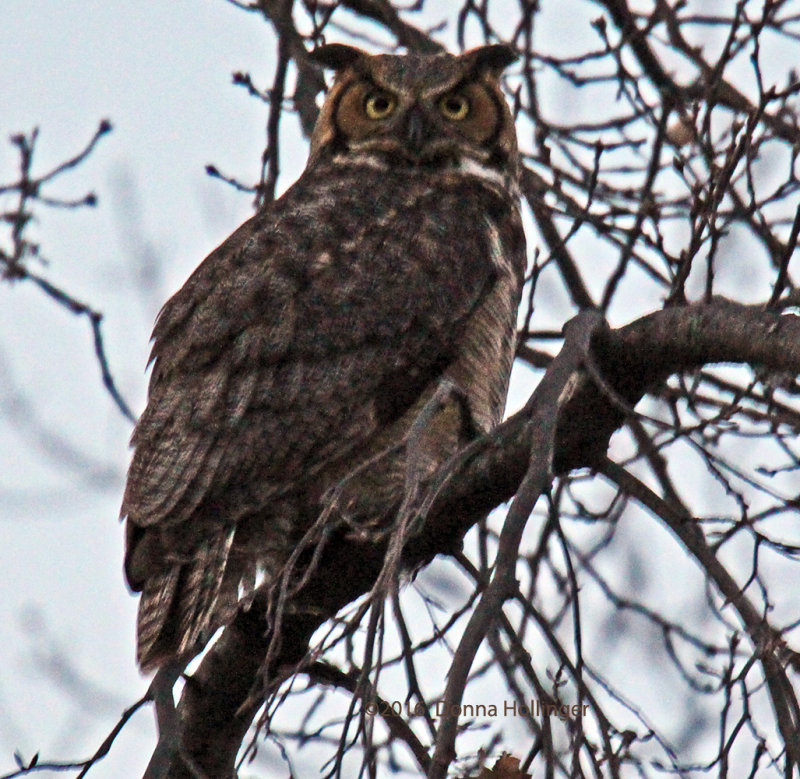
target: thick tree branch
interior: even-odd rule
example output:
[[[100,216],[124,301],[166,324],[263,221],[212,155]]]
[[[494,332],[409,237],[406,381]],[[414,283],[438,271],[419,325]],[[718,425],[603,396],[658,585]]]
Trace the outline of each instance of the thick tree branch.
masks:
[[[800,373],[800,318],[755,306],[742,306],[722,299],[710,303],[670,307],[615,330],[600,329],[593,340],[594,358],[610,387],[633,406],[649,388],[657,387],[673,372],[691,370],[711,362],[737,362]],[[210,650],[183,692],[179,710],[185,750],[209,776],[232,776],[235,758],[246,732],[261,703],[262,665],[271,638],[258,600],[249,611],[241,612]],[[532,443],[538,432],[528,407],[467,448],[432,504],[423,529],[405,551],[405,564],[414,568],[453,548],[469,528],[489,511],[515,494],[528,467]],[[266,671],[271,681],[302,666],[312,632],[346,605],[370,590],[382,567],[386,545],[340,537],[329,540],[316,570],[296,598],[283,622],[280,651],[273,667]],[[622,423],[625,415],[586,376],[580,379],[559,417],[553,454],[557,474],[582,466],[597,467],[603,463],[609,438]],[[173,766],[168,777],[190,777],[186,769]],[[334,571],[345,571],[348,575],[332,576]]]

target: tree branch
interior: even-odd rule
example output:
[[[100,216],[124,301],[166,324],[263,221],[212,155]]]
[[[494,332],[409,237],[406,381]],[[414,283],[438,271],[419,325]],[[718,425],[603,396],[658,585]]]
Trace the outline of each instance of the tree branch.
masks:
[[[382,567],[387,542],[360,541],[340,535],[329,540],[318,565],[283,620],[280,650],[271,668],[261,668],[271,639],[263,599],[257,598],[250,610],[240,612],[208,653],[184,689],[179,710],[185,750],[209,776],[232,776],[236,753],[262,701],[264,678],[272,682],[301,668],[313,632],[346,605],[370,590]],[[676,371],[691,370],[710,362],[739,362],[800,373],[800,317],[785,315],[757,306],[746,306],[716,299],[710,303],[676,306],[652,314],[616,330],[600,329],[594,334],[593,357],[608,383],[630,406]],[[529,406],[465,449],[443,483],[421,530],[405,550],[404,561],[410,568],[424,565],[439,553],[447,553],[483,515],[515,494],[528,469],[534,438],[539,435]],[[585,375],[578,380],[557,421],[553,459],[556,474],[583,466],[602,467],[610,436],[623,423],[624,413]],[[174,765],[168,777],[190,777],[185,769]]]
[[[770,626],[765,615],[761,614],[722,564],[709,546],[701,529],[691,516],[676,509],[616,463],[606,460],[600,470],[607,478],[637,500],[665,523],[697,561],[725,599],[737,612],[754,646],[757,659],[762,663],[778,727],[782,735],[787,755],[787,776],[791,775],[793,767],[800,766],[800,706],[784,667],[792,661],[796,662],[796,655],[789,650],[779,631]]]

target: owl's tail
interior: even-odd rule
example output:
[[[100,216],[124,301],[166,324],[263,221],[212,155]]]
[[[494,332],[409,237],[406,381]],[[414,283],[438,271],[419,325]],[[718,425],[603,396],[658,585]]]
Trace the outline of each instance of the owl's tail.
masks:
[[[142,671],[152,671],[164,662],[184,655],[189,658],[201,650],[223,619],[222,614],[231,610],[222,607],[236,591],[228,593],[230,578],[226,574],[235,528],[231,529],[204,543],[193,555],[191,561],[176,563],[163,573],[147,578],[139,604],[137,624],[137,659]]]

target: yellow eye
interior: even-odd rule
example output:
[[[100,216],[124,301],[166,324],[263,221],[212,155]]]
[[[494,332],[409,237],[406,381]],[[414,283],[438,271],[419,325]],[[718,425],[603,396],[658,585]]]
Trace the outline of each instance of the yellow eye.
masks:
[[[455,121],[463,120],[469,114],[470,108],[469,101],[466,96],[459,94],[450,94],[442,98],[439,103],[439,109],[445,118]]]
[[[396,106],[396,101],[394,97],[387,93],[383,92],[374,92],[367,95],[364,105],[365,114],[369,119],[376,120],[382,120],[389,116],[394,110]]]

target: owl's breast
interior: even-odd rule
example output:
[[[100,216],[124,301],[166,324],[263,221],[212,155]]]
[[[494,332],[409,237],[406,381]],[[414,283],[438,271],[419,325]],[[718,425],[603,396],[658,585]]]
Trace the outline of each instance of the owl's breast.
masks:
[[[275,231],[278,241],[298,244],[298,253],[288,259],[286,272],[294,276],[298,287],[297,316],[309,324],[303,343],[295,346],[315,352],[367,344],[393,344],[401,333],[418,348],[449,349],[484,289],[503,273],[521,274],[518,260],[523,242],[517,207],[511,197],[503,197],[476,179],[410,169],[386,171],[358,165],[325,186],[321,181],[304,181],[310,170],[287,195],[287,209]],[[292,210],[291,201],[297,197],[303,206]]]

